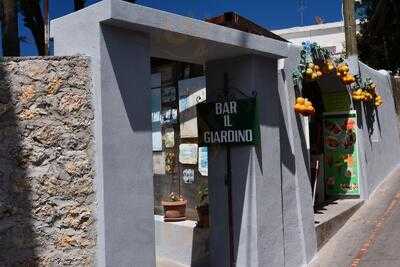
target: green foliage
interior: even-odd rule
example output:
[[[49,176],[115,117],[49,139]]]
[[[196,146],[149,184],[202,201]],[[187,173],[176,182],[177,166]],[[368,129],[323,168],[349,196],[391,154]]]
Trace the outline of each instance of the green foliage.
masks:
[[[25,27],[27,27],[31,32],[33,36],[37,49],[39,55],[45,55],[45,39],[44,24],[44,20],[41,8],[41,0],[18,0],[20,12],[23,17]]]
[[[200,184],[197,190],[196,198],[197,200],[198,206],[208,205],[208,185],[204,183],[201,184]]]
[[[300,53],[300,62],[298,68],[294,71],[292,76],[295,84],[299,84],[305,77],[304,77],[307,67],[310,63],[317,64],[321,64],[326,62],[326,61],[331,59],[331,54],[329,50],[325,48],[323,48],[318,44],[314,42],[313,43],[307,42],[303,42],[302,47],[303,47]]]
[[[361,28],[360,33],[357,38],[358,44],[359,56],[362,61],[374,68],[379,69],[385,69],[393,71],[398,71],[400,68],[400,51],[399,47],[400,41],[400,1],[396,0],[363,0],[361,4],[356,5],[357,13],[362,14]]]
[[[173,202],[182,201],[184,200],[182,196],[174,192],[171,192],[169,195],[169,200]]]

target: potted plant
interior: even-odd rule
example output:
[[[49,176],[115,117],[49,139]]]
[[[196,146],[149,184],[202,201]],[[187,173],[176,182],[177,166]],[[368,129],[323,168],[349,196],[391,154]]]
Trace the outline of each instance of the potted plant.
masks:
[[[208,186],[204,183],[199,186],[199,187],[197,191],[197,203],[196,209],[198,216],[198,222],[197,226],[200,227],[209,227],[209,213],[208,192]]]
[[[164,209],[164,221],[167,222],[173,222],[182,221],[186,220],[186,210],[187,200],[186,200],[179,194],[177,194],[173,192],[171,192],[167,201],[162,201],[162,205]]]

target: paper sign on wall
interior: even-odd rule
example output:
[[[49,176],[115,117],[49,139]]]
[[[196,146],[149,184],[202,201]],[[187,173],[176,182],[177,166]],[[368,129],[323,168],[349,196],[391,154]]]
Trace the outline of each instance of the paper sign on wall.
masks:
[[[184,80],[179,81],[179,98],[180,124],[180,134],[182,138],[193,138],[198,137],[197,122],[197,117],[196,104],[206,101],[206,93],[205,76]]]
[[[179,162],[183,164],[196,164],[197,162],[197,157],[198,145],[196,144],[180,144],[179,149]]]
[[[167,128],[165,129],[164,138],[164,143],[166,148],[170,148],[174,147],[175,143],[174,137],[175,138],[174,132],[174,128]]]
[[[159,175],[164,175],[165,173],[165,153],[163,152],[155,152],[157,153],[153,153],[153,173]]]
[[[208,147],[199,147],[198,162],[198,169],[201,175],[206,176],[208,176]]]

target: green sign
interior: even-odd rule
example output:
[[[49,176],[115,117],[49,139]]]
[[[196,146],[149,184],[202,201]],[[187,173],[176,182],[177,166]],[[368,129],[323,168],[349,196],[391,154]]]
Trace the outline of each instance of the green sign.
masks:
[[[242,144],[251,145],[258,144],[260,140],[259,115],[258,111],[257,98],[249,98],[247,99],[233,100],[221,102],[205,103],[197,105],[198,128],[199,134],[199,142],[200,146],[205,146],[221,144]]]
[[[324,114],[324,145],[325,161],[324,165],[325,173],[326,194],[331,196],[346,195],[360,195],[359,182],[359,167],[357,143],[357,120],[355,112],[350,113],[334,114]]]
[[[346,112],[350,111],[351,103],[350,97],[348,91],[344,91],[342,92],[324,93],[322,96],[323,100],[324,108],[326,112],[335,112],[346,111]]]

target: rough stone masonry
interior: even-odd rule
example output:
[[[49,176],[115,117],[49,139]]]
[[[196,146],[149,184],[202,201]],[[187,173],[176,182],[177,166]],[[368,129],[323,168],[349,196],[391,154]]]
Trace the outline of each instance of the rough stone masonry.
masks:
[[[94,116],[91,104],[90,80],[87,57],[46,57],[44,58],[15,58],[3,59],[0,63],[0,266],[84,266],[93,265],[96,238],[94,216],[95,207],[93,152],[93,124]]]

